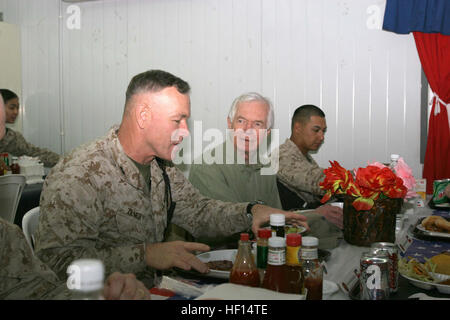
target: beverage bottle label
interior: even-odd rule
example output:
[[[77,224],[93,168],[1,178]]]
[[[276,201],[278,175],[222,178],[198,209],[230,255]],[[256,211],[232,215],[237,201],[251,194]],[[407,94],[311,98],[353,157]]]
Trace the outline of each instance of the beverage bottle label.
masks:
[[[268,263],[272,265],[284,265],[285,263],[285,250],[271,250],[269,247],[268,258]]]

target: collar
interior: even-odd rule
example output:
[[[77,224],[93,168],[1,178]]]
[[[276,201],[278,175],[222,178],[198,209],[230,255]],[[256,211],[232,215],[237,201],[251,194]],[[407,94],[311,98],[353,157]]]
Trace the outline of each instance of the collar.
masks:
[[[128,183],[134,187],[141,190],[148,189],[147,182],[146,184],[144,177],[140,173],[138,169],[131,159],[127,155],[124,150],[117,135],[119,127],[118,125],[114,125],[108,133],[106,138],[107,144],[110,147],[112,156],[118,167],[119,167]],[[157,163],[156,158],[150,162],[150,169],[152,174],[161,173],[157,175],[161,175],[162,180],[162,172]]]
[[[290,149],[291,149],[294,154],[299,157],[305,158],[309,161],[313,160],[312,159],[312,158],[308,152],[307,155],[304,155],[297,146],[291,139],[287,138],[285,143],[286,143],[289,148]]]

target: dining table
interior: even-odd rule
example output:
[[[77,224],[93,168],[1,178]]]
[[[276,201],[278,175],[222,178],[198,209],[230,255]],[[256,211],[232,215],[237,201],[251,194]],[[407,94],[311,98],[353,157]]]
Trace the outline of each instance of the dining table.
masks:
[[[450,211],[430,208],[427,204],[420,206],[412,205],[405,202],[399,215],[400,225],[397,226],[396,235],[396,243],[399,248],[399,258],[413,257],[423,262],[425,258],[429,258],[434,255],[444,252],[450,252],[450,238],[440,238],[436,239],[428,237],[419,237],[417,230],[417,226],[421,219],[430,215],[440,215],[450,220]],[[360,259],[363,252],[369,251],[370,247],[365,247],[349,244],[346,240],[342,239],[337,247],[329,250],[329,254],[323,262],[324,269],[324,280],[328,281],[337,285],[337,290],[323,296],[323,300],[359,300],[359,282],[358,275],[360,268]],[[389,300],[401,300],[416,299],[415,296],[420,296],[427,299],[450,299],[450,294],[441,293],[435,288],[428,290],[416,286],[400,274],[398,280],[398,291],[389,295]],[[177,273],[175,277],[182,281],[191,281],[213,286],[228,282],[226,279],[219,279],[204,277],[196,277],[194,272],[186,272],[182,271]],[[187,299],[175,293],[168,299]],[[168,297],[163,297],[160,299],[165,299]],[[430,196],[426,199],[429,200]]]

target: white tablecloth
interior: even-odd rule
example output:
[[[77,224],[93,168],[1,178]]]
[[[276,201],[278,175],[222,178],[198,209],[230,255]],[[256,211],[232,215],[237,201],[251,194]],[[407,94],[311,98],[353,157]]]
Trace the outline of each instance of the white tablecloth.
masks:
[[[369,250],[369,247],[361,247],[349,244],[343,239],[337,248],[331,250],[331,255],[326,264],[327,274],[324,274],[324,279],[334,282],[339,285],[348,275],[352,273],[355,268],[359,270],[360,257],[362,253]],[[403,222],[400,230],[398,231],[397,238],[398,239],[405,233],[406,233],[411,224],[415,224],[418,218],[432,214],[432,210],[428,206],[424,207],[416,207],[414,203],[410,202],[406,202],[402,208]],[[324,299],[335,300],[346,300],[350,299],[347,293],[340,288],[339,291],[329,296],[325,296]]]

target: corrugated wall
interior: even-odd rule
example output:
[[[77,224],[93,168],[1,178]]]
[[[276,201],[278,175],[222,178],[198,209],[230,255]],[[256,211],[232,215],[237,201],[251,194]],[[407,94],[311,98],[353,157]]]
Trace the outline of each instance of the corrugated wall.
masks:
[[[420,64],[412,36],[389,33],[381,30],[385,1],[381,0],[154,0],[106,0],[74,4],[80,8],[80,28],[69,29],[67,23],[76,13],[67,10],[71,4],[61,3],[61,19],[59,19],[60,2],[56,0],[0,0],[0,7],[6,22],[19,24],[22,28],[23,66],[23,99],[27,113],[24,119],[24,133],[29,140],[58,151],[63,147],[65,152],[104,133],[112,124],[120,122],[127,84],[134,74],[152,68],[165,69],[183,78],[191,84],[192,120],[203,120],[203,130],[215,127],[225,130],[229,106],[236,96],[247,91],[257,91],[271,98],[275,106],[275,128],[279,128],[282,141],[290,135],[290,117],[297,106],[307,103],[321,105],[327,116],[328,130],[325,143],[315,157],[321,166],[328,166],[327,160],[338,160],[347,168],[362,166],[371,160],[388,161],[390,153],[400,153],[412,167],[416,177],[421,177],[419,146],[420,138]],[[60,137],[60,126],[65,134]]]

